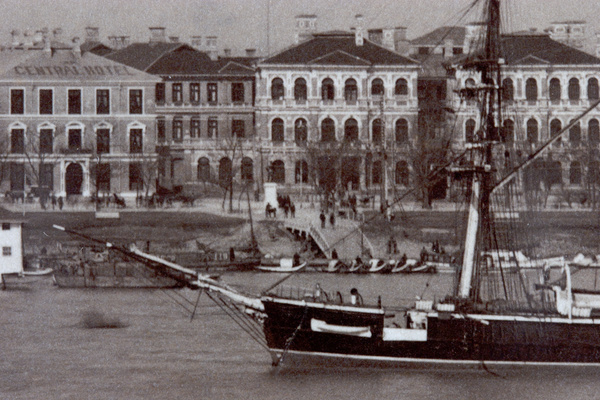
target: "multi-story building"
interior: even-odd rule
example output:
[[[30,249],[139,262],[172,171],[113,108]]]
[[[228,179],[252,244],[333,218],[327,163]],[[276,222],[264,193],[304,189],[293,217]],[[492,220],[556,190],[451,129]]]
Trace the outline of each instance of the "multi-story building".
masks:
[[[58,196],[92,195],[97,192],[133,194],[154,185],[152,171],[156,162],[155,145],[156,141],[154,107],[152,103],[157,77],[82,50],[76,42],[68,48],[64,45],[54,47],[49,39],[43,46],[31,47],[25,44],[21,50],[16,48],[5,50],[0,57],[2,65],[0,80],[0,114],[0,132],[4,133],[1,144],[3,171],[2,190],[21,194],[34,191],[37,186],[53,192]]]
[[[236,170],[241,171],[240,179],[245,182],[254,182],[256,164],[252,155],[254,131],[254,87],[255,73],[253,57],[235,57],[216,58],[216,52],[206,53],[184,43],[168,41],[164,28],[151,28],[151,40],[146,43],[134,43],[105,57],[120,62],[161,78],[161,82],[157,83],[153,103],[156,107],[157,144],[161,158],[159,169],[160,185],[170,188],[186,184],[229,179]],[[216,48],[210,41],[207,47]]]
[[[408,184],[410,143],[417,133],[416,125],[418,112],[417,91],[418,63],[367,39],[361,16],[357,16],[357,26],[353,33],[340,31],[319,33],[312,32],[309,38],[258,63],[256,102],[256,127],[260,142],[258,146],[264,179],[286,186],[300,188],[305,185],[316,185],[331,191],[339,181],[344,188],[355,190],[379,189],[390,183],[403,186]]]
[[[502,70],[504,107],[502,111],[503,125],[499,131],[499,139],[510,144],[516,150],[507,163],[514,165],[518,158],[526,156],[541,144],[557,134],[599,99],[600,59],[589,54],[553,40],[546,33],[529,32],[504,35],[500,46],[504,63]],[[583,185],[600,183],[600,111],[595,108],[575,123],[548,152],[540,166],[555,172],[543,175],[549,185],[557,184],[578,187]],[[453,107],[457,112],[457,124],[463,133],[457,137],[461,143],[477,141],[478,112],[476,99],[462,98],[456,96]],[[481,83],[477,73],[458,69],[456,74],[455,89],[475,87]]]

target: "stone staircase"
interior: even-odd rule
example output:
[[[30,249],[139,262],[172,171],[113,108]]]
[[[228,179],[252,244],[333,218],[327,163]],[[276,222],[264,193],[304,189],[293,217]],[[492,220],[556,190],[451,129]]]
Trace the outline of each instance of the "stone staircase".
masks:
[[[334,229],[328,222],[324,229],[307,220],[297,219],[291,219],[283,221],[285,228],[293,232],[306,237],[311,237],[327,258],[331,258],[334,248],[341,260],[352,260],[359,256],[363,257],[364,250],[374,255],[374,250],[372,245],[368,239],[362,232],[358,223],[348,219],[338,219]]]

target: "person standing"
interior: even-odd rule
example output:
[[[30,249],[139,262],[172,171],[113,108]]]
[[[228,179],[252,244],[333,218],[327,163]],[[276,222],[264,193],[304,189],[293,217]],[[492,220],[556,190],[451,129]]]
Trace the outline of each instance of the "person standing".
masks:
[[[322,210],[320,214],[321,227],[323,230],[326,226],[326,219],[325,215]]]
[[[335,229],[335,216],[333,212],[330,215],[330,222],[332,229]]]
[[[57,201],[59,209],[60,210],[62,210],[64,205],[64,204],[62,196],[59,196]]]

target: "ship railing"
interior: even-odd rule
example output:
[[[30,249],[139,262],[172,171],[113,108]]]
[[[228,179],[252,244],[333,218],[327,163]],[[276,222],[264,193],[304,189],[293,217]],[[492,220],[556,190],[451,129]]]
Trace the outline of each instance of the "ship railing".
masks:
[[[294,286],[285,285],[281,285],[266,294],[276,298],[282,298],[302,301],[317,302],[317,303],[341,305],[351,305],[351,296],[350,292],[344,294],[339,291],[335,292],[322,290],[319,286],[312,289]],[[377,307],[381,307],[381,300],[379,296],[375,299],[367,299],[358,305],[372,306],[377,303]]]

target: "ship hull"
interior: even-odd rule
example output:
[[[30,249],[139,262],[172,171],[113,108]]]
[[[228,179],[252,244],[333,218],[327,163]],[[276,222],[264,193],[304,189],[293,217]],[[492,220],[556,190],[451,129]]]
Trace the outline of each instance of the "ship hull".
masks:
[[[265,336],[275,360],[282,356],[285,363],[313,363],[317,365],[352,366],[362,365],[439,367],[455,365],[477,367],[483,364],[498,365],[600,365],[600,320],[593,318],[576,318],[570,319],[557,316],[530,316],[487,314],[462,314],[447,312],[425,311],[412,314],[421,316],[420,326],[386,327],[384,322],[392,317],[382,309],[345,306],[331,306],[322,303],[299,302],[277,299],[263,299],[266,317],[264,325]]]

